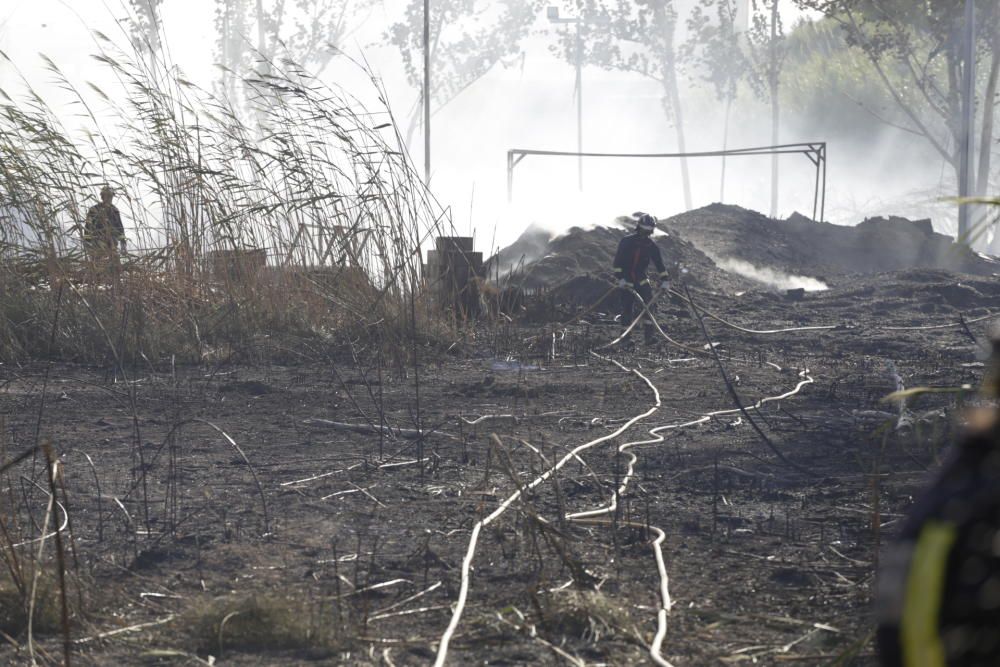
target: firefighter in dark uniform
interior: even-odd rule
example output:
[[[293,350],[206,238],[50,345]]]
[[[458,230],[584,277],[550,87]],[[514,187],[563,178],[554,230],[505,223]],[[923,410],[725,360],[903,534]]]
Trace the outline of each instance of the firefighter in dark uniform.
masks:
[[[882,560],[877,606],[879,650],[883,665],[890,667],[983,667],[1000,665],[1000,408],[1000,340],[993,342],[993,358],[979,398],[967,413],[967,433],[952,449],[933,483],[914,504],[897,539]]]
[[[652,289],[647,272],[651,260],[658,272],[657,276],[662,291],[669,289],[670,272],[666,269],[659,248],[651,237],[656,225],[655,219],[648,213],[638,212],[631,215],[637,226],[634,233],[623,238],[619,243],[613,264],[618,286],[622,289],[621,312],[621,325],[627,328],[639,314],[642,307],[637,301],[632,290],[638,293],[644,304],[650,304],[652,300]],[[655,303],[647,310],[648,314],[644,322],[645,344],[656,343],[656,331],[653,323]]]
[[[119,246],[124,253],[126,244],[125,234],[120,213],[117,207],[112,203],[115,195],[113,188],[106,186],[100,192],[101,202],[89,209],[85,221],[83,237],[84,246],[91,259],[116,258]]]

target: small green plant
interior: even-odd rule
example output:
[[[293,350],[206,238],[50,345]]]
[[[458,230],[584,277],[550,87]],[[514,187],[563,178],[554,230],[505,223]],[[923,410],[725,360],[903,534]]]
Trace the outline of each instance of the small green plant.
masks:
[[[34,635],[57,635],[61,630],[59,589],[54,577],[42,575],[35,594],[32,627]],[[30,602],[27,596],[27,591],[23,591],[8,579],[0,583],[0,631],[12,637],[23,636],[27,633]]]
[[[191,636],[200,651],[220,656],[227,651],[258,651],[300,649],[317,649],[335,651],[344,648],[352,635],[337,627],[332,617],[327,617],[318,603],[295,598],[266,595],[255,595],[242,598],[221,598],[190,610],[180,622],[182,632]]]
[[[564,590],[549,594],[536,596],[534,600],[540,619],[540,626],[551,632],[570,637],[580,638],[595,642],[611,637],[636,639],[642,643],[641,635],[628,610],[599,591]]]

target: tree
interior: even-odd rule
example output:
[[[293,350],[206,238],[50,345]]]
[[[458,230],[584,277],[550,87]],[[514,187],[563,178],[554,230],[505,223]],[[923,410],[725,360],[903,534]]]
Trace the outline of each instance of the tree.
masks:
[[[963,3],[952,0],[927,0],[917,3],[907,0],[796,0],[799,6],[820,12],[841,27],[850,46],[863,52],[903,117],[900,124],[923,139],[952,166],[957,182],[961,167],[962,122],[961,111],[965,95],[961,85],[966,66],[962,53]],[[977,0],[976,8],[979,27],[976,47],[977,77],[974,103],[979,110],[982,121],[978,141],[978,164],[974,174],[974,193],[984,196],[989,188],[1000,70],[1000,11],[995,0]],[[994,233],[993,251],[1000,252],[1000,233]]]
[[[226,0],[215,0],[216,14],[217,48],[223,69],[222,86],[232,99],[237,98],[236,81],[238,73],[256,70],[258,74],[268,74],[270,62],[278,58],[286,58],[309,70],[314,75],[319,75],[330,63],[347,32],[348,20],[359,10],[369,4],[367,0]],[[132,0],[136,2],[159,2],[163,0]]]
[[[678,152],[686,152],[685,127],[678,82],[679,66],[679,53],[676,43],[678,16],[673,0],[638,0],[634,3],[623,0],[573,0],[565,3],[580,19],[585,61],[605,69],[636,73],[659,83],[663,90],[662,107],[668,119],[672,120],[676,135]],[[564,34],[557,49],[566,60],[573,62],[576,56],[575,35]],[[681,158],[682,182],[686,209],[692,208],[691,187],[687,159]]]
[[[711,85],[718,100],[724,103],[723,150],[728,149],[728,143],[732,106],[737,96],[740,82],[748,74],[749,66],[741,41],[741,34],[737,29],[737,0],[700,0],[699,4],[694,7],[687,21],[689,38],[681,49],[681,57],[693,65],[692,72],[698,79]],[[720,201],[725,201],[726,159],[723,155],[720,185]]]
[[[498,65],[509,66],[521,53],[520,43],[528,34],[544,3],[540,0],[502,0],[494,2],[479,0],[433,0],[430,4],[430,47],[432,115],[444,107]],[[405,140],[409,146],[421,118],[423,95],[423,0],[410,0],[406,8],[404,19],[392,25],[386,37],[400,52],[408,82],[414,89],[421,90],[420,97],[411,110]]]
[[[888,127],[910,134],[910,130],[899,123],[893,101],[877,77],[865,55],[857,49],[849,47],[841,30],[830,19],[803,22],[788,34],[787,60],[782,72],[781,95],[782,111],[789,110],[808,120],[813,127],[822,128],[827,135],[848,137],[854,142],[864,145],[881,140]]]
[[[159,11],[163,0],[128,0],[133,13],[131,24],[133,38],[137,43],[146,45],[153,51],[158,51],[160,44],[160,20]]]
[[[782,71],[787,53],[787,41],[779,6],[779,0],[751,0],[751,10],[750,25],[747,35],[750,69],[749,67],[751,87],[762,97],[766,96],[771,110],[771,144],[777,146],[780,142],[780,88]],[[778,213],[779,173],[779,155],[773,154],[771,162],[771,199],[770,214],[773,219]]]

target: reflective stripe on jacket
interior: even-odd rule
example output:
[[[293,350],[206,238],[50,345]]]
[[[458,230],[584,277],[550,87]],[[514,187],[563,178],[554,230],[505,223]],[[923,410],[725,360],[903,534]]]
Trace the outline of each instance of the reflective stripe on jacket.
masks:
[[[659,248],[653,240],[647,236],[634,233],[623,238],[619,243],[613,264],[616,278],[624,279],[633,284],[641,284],[648,281],[646,276],[650,260],[655,265],[661,280],[666,280],[669,273],[665,267]]]

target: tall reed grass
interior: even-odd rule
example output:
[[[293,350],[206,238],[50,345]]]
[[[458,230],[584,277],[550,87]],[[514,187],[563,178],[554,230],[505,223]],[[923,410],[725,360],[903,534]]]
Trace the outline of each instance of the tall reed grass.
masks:
[[[0,358],[10,360],[37,358],[152,363],[168,359],[196,361],[213,356],[251,360],[267,355],[302,356],[312,343],[366,335],[379,328],[377,339],[405,356],[414,331],[443,331],[447,321],[437,317],[421,283],[421,250],[434,235],[450,233],[449,217],[425,187],[409,160],[376,77],[368,78],[381,107],[370,111],[347,90],[321,82],[290,61],[269,62],[244,77],[246,97],[235,103],[189,82],[163,57],[142,49],[122,50],[103,34],[95,33],[95,63],[113,74],[120,90],[112,92],[70,81],[53,61],[45,60],[50,75],[73,100],[73,109],[54,108],[24,79],[22,93],[0,90]],[[129,251],[120,257],[89,257],[80,242],[85,215],[105,182],[116,189],[128,237]],[[66,127],[66,117],[81,127]]]

